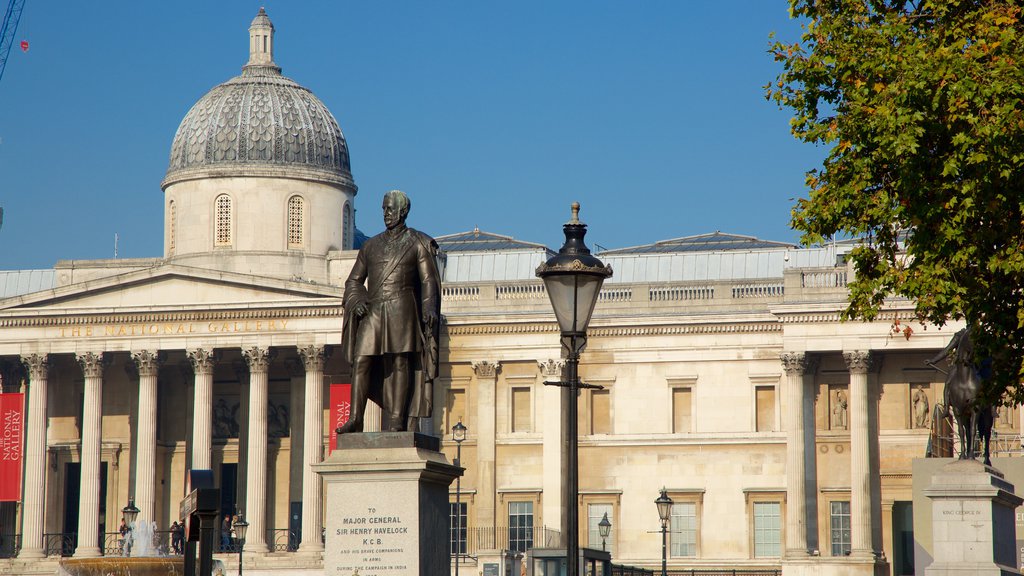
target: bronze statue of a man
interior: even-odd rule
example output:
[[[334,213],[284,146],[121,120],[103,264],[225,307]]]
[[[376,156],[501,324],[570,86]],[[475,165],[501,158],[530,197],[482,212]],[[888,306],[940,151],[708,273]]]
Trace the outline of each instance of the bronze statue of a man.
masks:
[[[341,434],[362,431],[366,401],[371,399],[383,408],[385,431],[415,430],[419,418],[430,416],[432,404],[432,382],[437,375],[440,308],[440,280],[436,259],[439,247],[430,236],[407,227],[405,223],[411,204],[404,192],[393,190],[385,194],[382,207],[386,230],[365,242],[345,283],[344,302],[345,311],[342,344],[345,359],[352,365],[352,409],[349,421],[337,430]]]

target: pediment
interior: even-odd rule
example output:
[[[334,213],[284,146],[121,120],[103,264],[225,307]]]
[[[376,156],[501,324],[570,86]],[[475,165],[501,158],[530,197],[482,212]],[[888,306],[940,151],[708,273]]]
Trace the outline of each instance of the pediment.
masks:
[[[60,310],[128,310],[207,307],[220,305],[237,305],[247,303],[289,302],[341,297],[342,291],[340,287],[170,265],[164,265],[97,280],[93,280],[19,296],[0,301],[0,312]]]

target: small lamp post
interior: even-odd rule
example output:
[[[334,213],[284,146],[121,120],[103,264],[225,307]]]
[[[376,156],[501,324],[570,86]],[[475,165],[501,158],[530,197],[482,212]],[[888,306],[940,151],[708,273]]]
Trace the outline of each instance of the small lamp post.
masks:
[[[242,576],[243,570],[242,564],[243,558],[243,553],[247,530],[250,524],[244,520],[244,515],[240,512],[237,520],[234,520],[233,527],[238,544],[239,559],[238,576]]]
[[[129,532],[131,532],[133,526],[140,512],[140,511],[135,505],[134,498],[130,498],[127,506],[122,509],[123,517],[124,521],[128,528]],[[131,534],[124,537],[123,548],[123,553],[129,557],[131,554]]]
[[[661,522],[662,544],[662,576],[667,576],[667,535],[673,501],[668,495],[666,489],[662,488],[659,496],[655,501]]]
[[[606,512],[603,516],[602,520],[598,524],[599,533],[602,539],[602,551],[606,551],[606,540],[609,535],[612,526],[609,520]]]
[[[459,565],[461,554],[461,532],[462,528],[461,507],[461,473],[456,479],[457,484],[456,495],[456,517],[457,523],[455,537],[456,556],[455,565],[455,576],[459,575]],[[452,427],[452,437],[457,446],[457,453],[454,466],[461,467],[461,444],[466,440],[468,428],[462,423],[460,418],[457,424]]]
[[[552,383],[569,389],[566,423],[568,480],[565,487],[568,576],[579,576],[578,481],[578,391],[582,388],[600,388],[579,383],[578,367],[580,354],[586,348],[586,332],[604,281],[612,275],[612,270],[591,254],[584,241],[587,226],[578,219],[580,203],[573,202],[571,220],[563,226],[565,241],[558,254],[537,268],[536,275],[543,280],[560,328],[562,345],[566,352],[567,382]]]

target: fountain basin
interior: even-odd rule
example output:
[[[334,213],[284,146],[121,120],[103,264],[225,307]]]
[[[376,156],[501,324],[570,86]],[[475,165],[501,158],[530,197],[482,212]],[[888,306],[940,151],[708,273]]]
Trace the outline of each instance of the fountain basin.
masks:
[[[184,559],[180,557],[103,557],[101,558],[70,558],[61,560],[57,572],[58,576],[184,576]],[[225,567],[221,561],[215,559],[213,569],[214,576],[225,574]]]

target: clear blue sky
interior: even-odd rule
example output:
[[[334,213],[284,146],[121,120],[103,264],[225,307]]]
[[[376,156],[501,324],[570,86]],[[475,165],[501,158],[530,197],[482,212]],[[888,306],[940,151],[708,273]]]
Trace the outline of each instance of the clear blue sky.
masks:
[[[788,224],[792,199],[805,194],[804,173],[820,163],[824,151],[795,141],[788,131],[788,114],[763,99],[763,87],[779,70],[766,52],[770,31],[791,39],[800,31],[784,0],[710,1],[407,1],[198,1],[178,2],[29,0],[0,89],[0,201],[6,216],[0,235],[0,269],[49,268],[59,259],[111,258],[115,233],[120,234],[120,257],[149,257],[162,255],[163,198],[160,187],[175,129],[190,107],[213,86],[238,74],[247,57],[247,27],[261,4],[277,28],[275,56],[285,75],[310,88],[336,116],[349,143],[357,195],[357,226],[370,235],[383,229],[379,208],[384,190],[405,189],[414,201],[410,224],[435,236],[479,228],[558,248],[571,201],[581,201],[590,244],[615,248],[719,230],[786,242],[798,239]],[[26,54],[17,45],[23,38],[31,43]]]

